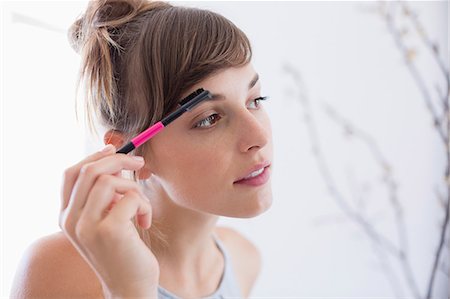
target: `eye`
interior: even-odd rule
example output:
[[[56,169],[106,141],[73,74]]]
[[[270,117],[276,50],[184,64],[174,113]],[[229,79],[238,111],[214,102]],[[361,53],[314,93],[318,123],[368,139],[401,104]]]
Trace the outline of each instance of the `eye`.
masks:
[[[202,120],[198,122],[194,125],[194,128],[207,128],[212,126],[220,117],[217,113],[215,113]]]
[[[251,102],[255,104],[253,109],[258,109],[260,105],[260,101],[264,101],[268,99],[268,97],[266,96],[262,97],[259,97],[255,99],[251,100],[253,101]]]
[[[207,128],[211,127],[221,118],[219,114],[215,113],[216,114],[212,114],[206,118],[201,120],[195,124],[193,128]],[[252,100],[251,103],[254,103],[254,106],[250,109],[259,109],[260,105],[260,101],[263,101],[269,99],[267,98],[269,97],[265,96],[263,97],[259,97]]]

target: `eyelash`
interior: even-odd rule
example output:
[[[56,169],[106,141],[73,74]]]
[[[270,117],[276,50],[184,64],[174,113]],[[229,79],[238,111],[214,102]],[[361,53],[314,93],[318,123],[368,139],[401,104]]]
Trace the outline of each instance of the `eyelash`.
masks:
[[[219,115],[216,113],[214,114],[212,114],[204,119],[201,120],[194,125],[194,128],[208,128],[213,126],[202,126],[200,125],[208,121],[211,121]],[[259,97],[255,99],[253,99],[253,102],[258,102],[257,108],[255,109],[259,109],[259,103],[260,101],[264,101],[268,99],[268,97],[266,96],[262,97]]]

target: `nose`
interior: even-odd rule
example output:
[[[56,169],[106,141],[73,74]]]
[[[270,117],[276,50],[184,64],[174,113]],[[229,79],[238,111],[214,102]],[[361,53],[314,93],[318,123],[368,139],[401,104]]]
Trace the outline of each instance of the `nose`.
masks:
[[[253,113],[246,109],[239,116],[240,121],[238,123],[237,129],[239,137],[239,142],[238,146],[240,151],[244,153],[251,151],[256,151],[262,148],[269,142],[270,136],[270,125],[268,120],[262,113],[258,115]]]

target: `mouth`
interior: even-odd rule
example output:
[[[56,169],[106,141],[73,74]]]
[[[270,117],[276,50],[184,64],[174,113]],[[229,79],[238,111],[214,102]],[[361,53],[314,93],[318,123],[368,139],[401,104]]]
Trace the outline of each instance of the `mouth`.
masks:
[[[232,184],[235,184],[253,186],[259,186],[264,184],[269,180],[270,176],[270,169],[269,169],[271,165],[270,162],[265,162],[255,166],[251,169],[247,175],[237,180]]]

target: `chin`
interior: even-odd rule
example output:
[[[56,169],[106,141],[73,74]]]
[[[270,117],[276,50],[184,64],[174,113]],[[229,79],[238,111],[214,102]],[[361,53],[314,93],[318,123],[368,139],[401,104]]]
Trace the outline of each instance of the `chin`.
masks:
[[[243,198],[243,202],[247,200],[247,204],[239,204],[238,207],[227,215],[223,215],[225,216],[237,218],[252,218],[260,215],[267,211],[271,207],[273,199],[272,193],[268,194],[265,194],[249,200]]]

